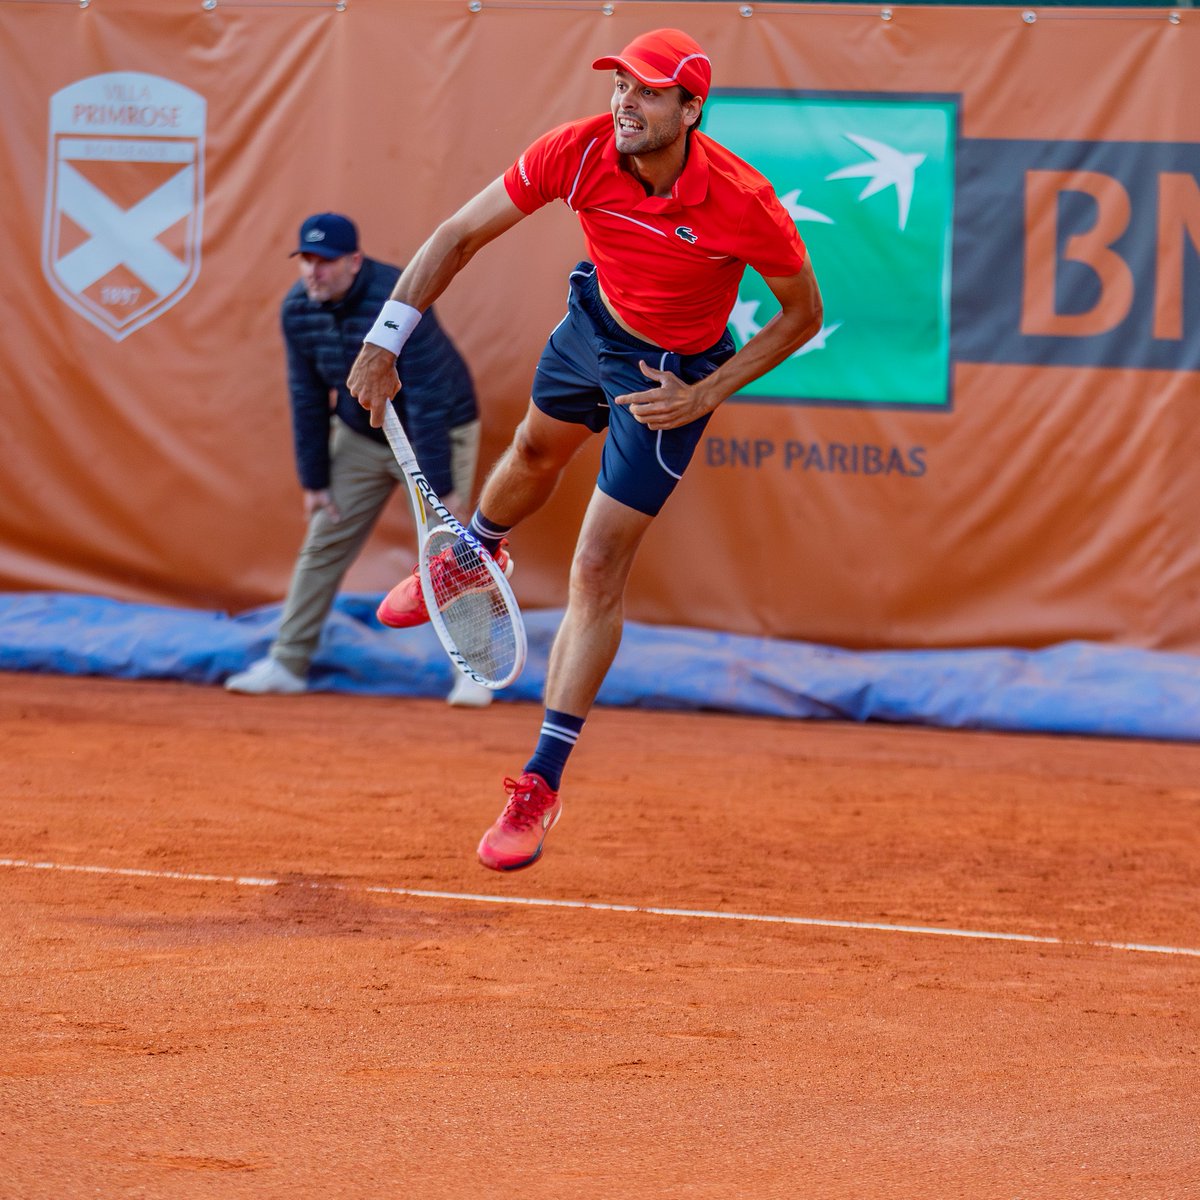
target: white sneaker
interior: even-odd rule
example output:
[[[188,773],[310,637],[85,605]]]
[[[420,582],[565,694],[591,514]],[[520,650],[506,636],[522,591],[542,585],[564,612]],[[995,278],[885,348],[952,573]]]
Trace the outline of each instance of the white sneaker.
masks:
[[[493,690],[482,686],[464,674],[459,673],[451,691],[447,697],[447,703],[452,706],[460,707],[479,708],[486,707],[491,704],[494,697]]]
[[[228,678],[224,685],[228,691],[251,695],[272,694],[299,694],[307,691],[307,682],[282,665],[279,661],[269,656],[255,662],[247,669]]]

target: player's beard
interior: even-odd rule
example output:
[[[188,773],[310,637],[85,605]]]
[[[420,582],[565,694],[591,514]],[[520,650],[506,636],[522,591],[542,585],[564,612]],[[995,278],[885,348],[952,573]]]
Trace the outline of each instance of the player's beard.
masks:
[[[645,125],[639,133],[632,135],[622,132],[615,117],[614,124],[616,131],[617,147],[620,153],[635,157],[652,154],[673,144],[679,138],[682,128],[682,109],[672,117],[664,118],[653,126]]]

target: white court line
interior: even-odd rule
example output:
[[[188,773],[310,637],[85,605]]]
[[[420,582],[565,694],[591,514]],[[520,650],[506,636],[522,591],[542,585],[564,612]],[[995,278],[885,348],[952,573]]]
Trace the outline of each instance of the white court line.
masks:
[[[358,886],[319,881],[298,881],[259,876],[224,875],[138,868],[125,868],[0,858],[0,868],[70,872],[122,877],[231,884],[238,886],[268,888],[284,886],[367,894],[376,894],[503,905],[558,908],[661,916],[922,935],[1100,949],[1179,956],[1200,957],[1200,949],[1138,943],[1095,940],[1073,940],[1050,936],[913,925],[621,904],[590,901],[508,896],[368,885]]]

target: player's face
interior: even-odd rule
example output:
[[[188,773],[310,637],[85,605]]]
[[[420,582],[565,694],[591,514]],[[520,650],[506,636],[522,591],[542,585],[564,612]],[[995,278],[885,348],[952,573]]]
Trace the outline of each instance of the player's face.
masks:
[[[628,73],[618,70],[615,74],[614,91],[611,104],[614,120],[617,150],[622,154],[635,156],[651,154],[680,142],[685,138],[687,128],[695,123],[699,115],[700,103],[694,98],[684,103],[682,90],[676,86],[663,89],[649,87]]]
[[[310,300],[320,303],[337,302],[345,296],[353,282],[362,264],[362,253],[356,252],[330,260],[314,254],[305,253],[298,256],[300,277]]]

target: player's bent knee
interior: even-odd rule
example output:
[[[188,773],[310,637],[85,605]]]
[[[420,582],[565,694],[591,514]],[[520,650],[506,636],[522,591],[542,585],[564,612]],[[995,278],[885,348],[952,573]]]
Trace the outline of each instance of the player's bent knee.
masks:
[[[573,599],[586,599],[594,606],[603,607],[621,604],[629,568],[627,557],[599,545],[579,546],[571,566],[569,585]]]
[[[545,439],[529,435],[523,425],[517,428],[512,447],[512,451],[524,468],[535,474],[550,474],[561,470],[571,456],[573,449],[564,449]]]
[[[557,420],[543,413],[532,405],[515,430],[510,452],[530,471],[542,474],[552,474],[562,470],[582,444],[591,436],[591,431],[585,426]]]

